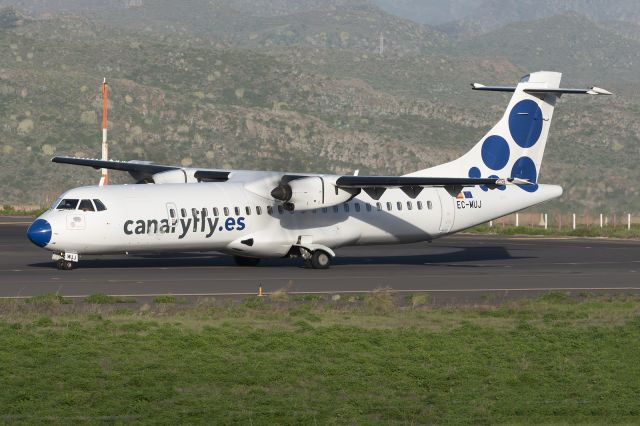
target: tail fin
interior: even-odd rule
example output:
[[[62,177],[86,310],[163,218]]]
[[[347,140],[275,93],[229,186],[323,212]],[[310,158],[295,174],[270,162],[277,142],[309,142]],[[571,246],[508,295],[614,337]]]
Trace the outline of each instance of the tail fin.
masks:
[[[475,90],[514,92],[505,113],[498,123],[466,154],[454,161],[410,174],[410,176],[470,177],[521,178],[533,183],[537,181],[556,101],[562,94],[569,93],[592,94],[611,94],[605,90],[596,88],[586,89],[560,89],[561,73],[540,71],[530,74],[522,78],[519,84],[515,87],[472,85]],[[537,184],[518,186],[522,189],[531,192],[537,190]]]

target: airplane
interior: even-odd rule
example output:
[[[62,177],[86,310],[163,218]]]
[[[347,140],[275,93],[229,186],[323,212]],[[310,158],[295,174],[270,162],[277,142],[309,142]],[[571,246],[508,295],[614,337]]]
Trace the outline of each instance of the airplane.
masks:
[[[161,165],[145,161],[117,161],[55,156],[52,162],[128,172],[138,184],[78,187],[65,192],[28,227],[27,236],[36,245],[52,252],[52,259],[60,270],[72,270],[82,255],[158,252],[216,251],[232,255],[239,266],[255,266],[264,258],[300,257],[308,268],[327,269],[336,255],[334,249],[345,246],[409,243],[434,240],[561,196],[564,190],[559,186],[538,183],[538,177],[556,102],[564,94],[612,95],[602,88],[572,89],[560,87],[562,73],[541,71],[524,76],[516,86],[490,86],[474,83],[471,89],[513,93],[504,115],[483,138],[464,155],[450,162],[401,176],[369,176],[212,169]]]

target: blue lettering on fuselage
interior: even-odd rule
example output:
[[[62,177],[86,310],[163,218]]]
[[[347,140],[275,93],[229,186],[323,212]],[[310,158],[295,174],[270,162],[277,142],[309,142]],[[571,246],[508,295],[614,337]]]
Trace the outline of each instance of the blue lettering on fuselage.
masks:
[[[216,217],[206,217],[203,213],[198,217],[183,217],[173,220],[171,224],[169,219],[148,219],[126,220],[123,225],[123,231],[125,235],[164,234],[176,234],[178,239],[182,239],[189,233],[203,234],[206,239],[211,238],[216,231],[241,231],[246,228],[245,217],[227,217],[224,221],[224,225],[219,227],[220,218]]]

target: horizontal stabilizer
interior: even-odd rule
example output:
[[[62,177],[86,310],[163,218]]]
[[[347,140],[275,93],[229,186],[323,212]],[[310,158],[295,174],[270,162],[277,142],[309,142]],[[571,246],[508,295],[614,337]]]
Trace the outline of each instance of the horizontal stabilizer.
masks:
[[[612,93],[604,89],[597,87],[593,87],[584,89],[568,88],[532,88],[524,89],[524,93],[535,94],[554,94],[558,95],[567,94],[577,94],[600,95],[612,95]],[[506,86],[488,86],[477,83],[471,84],[473,90],[503,92],[515,92],[516,87]]]

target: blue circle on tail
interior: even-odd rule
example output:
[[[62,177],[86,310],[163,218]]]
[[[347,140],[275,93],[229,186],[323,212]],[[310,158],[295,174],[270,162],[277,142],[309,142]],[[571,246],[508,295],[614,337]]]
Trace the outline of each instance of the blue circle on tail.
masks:
[[[481,152],[482,160],[486,166],[493,170],[500,170],[505,167],[508,162],[510,154],[509,146],[505,139],[496,135],[491,135],[482,144]]]
[[[524,100],[517,103],[510,112],[509,119],[509,129],[512,137],[517,144],[523,148],[529,148],[536,144],[541,135],[543,124],[542,112],[537,103],[531,100]]]
[[[525,179],[535,184],[525,185],[518,185],[518,187],[528,192],[533,192],[537,191],[538,187],[538,183],[535,183],[537,179],[537,170],[535,164],[531,158],[525,156],[518,159],[513,165],[511,173],[511,177],[516,178]]]

